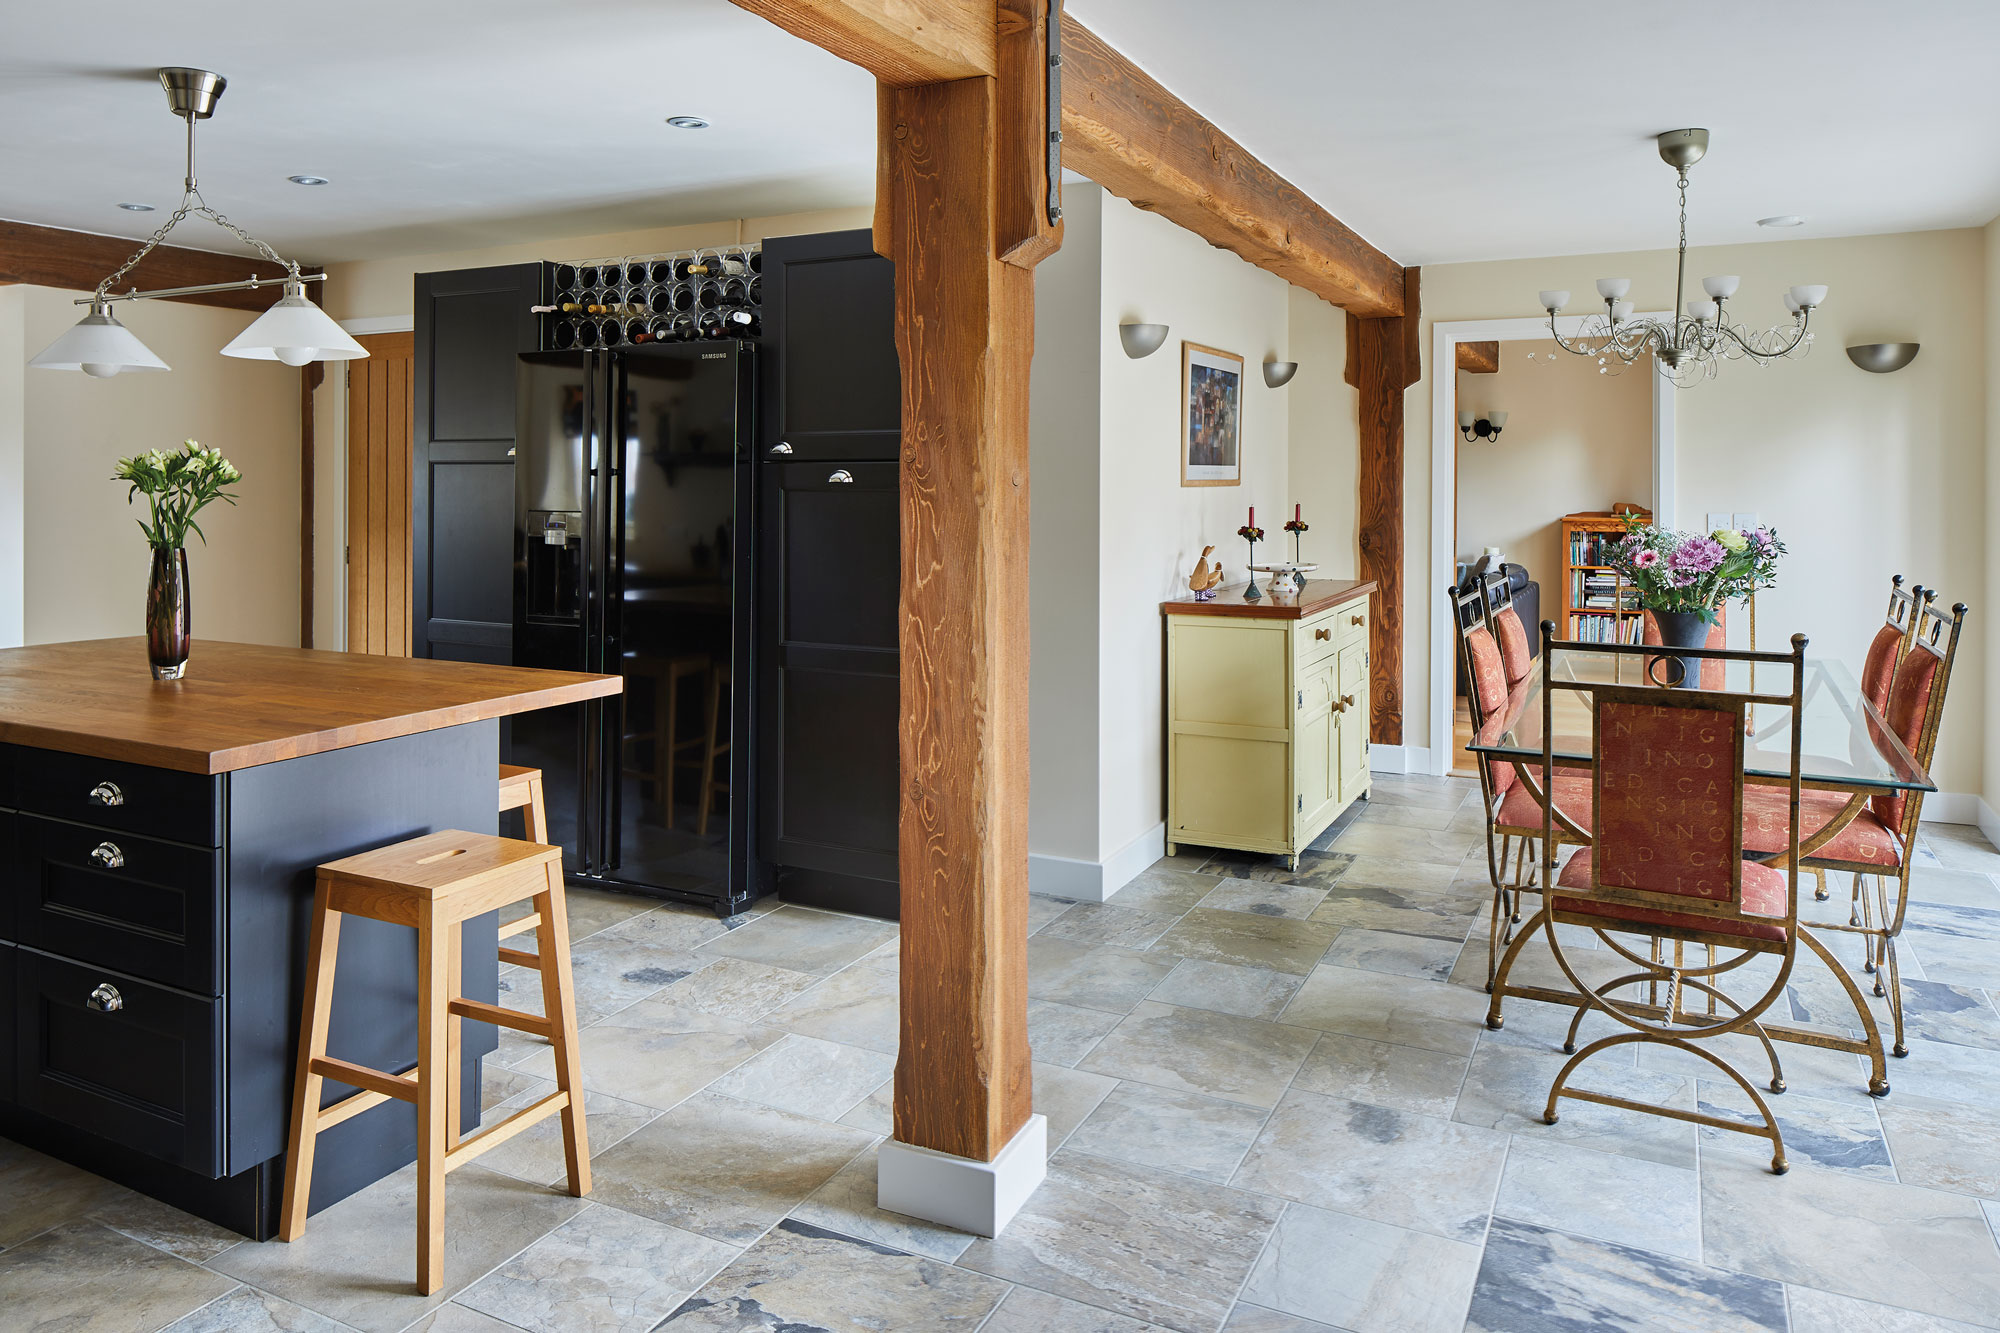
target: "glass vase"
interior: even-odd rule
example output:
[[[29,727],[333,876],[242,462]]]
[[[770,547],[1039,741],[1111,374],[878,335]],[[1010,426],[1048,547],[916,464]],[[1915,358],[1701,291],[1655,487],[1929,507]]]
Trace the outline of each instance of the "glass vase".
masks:
[[[154,548],[151,552],[151,567],[146,600],[148,655],[153,677],[157,680],[176,680],[183,677],[191,647],[191,616],[186,551],[181,548]]]

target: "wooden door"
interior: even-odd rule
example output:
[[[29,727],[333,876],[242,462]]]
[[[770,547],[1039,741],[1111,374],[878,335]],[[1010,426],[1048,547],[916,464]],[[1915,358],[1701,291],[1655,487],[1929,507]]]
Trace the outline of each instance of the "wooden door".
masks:
[[[370,357],[348,362],[347,651],[396,656],[409,656],[411,639],[411,464],[413,334],[404,332],[359,337]]]

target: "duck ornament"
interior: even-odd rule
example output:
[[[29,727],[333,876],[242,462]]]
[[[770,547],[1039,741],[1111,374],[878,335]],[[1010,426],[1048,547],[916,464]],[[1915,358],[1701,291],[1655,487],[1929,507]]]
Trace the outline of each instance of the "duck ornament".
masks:
[[[1187,582],[1196,600],[1204,602],[1212,600],[1223,581],[1223,571],[1219,560],[1211,567],[1209,557],[1215,549],[1213,545],[1207,545]]]

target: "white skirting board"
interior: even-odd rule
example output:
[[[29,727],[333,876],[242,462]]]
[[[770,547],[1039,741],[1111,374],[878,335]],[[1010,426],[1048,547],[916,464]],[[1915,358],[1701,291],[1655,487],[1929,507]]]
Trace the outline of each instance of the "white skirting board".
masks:
[[[1104,902],[1165,855],[1165,828],[1164,821],[1143,833],[1102,862],[1030,852],[1029,861],[1029,889],[1033,894],[1079,901]]]
[[[1369,748],[1369,767],[1371,771],[1398,774],[1427,774],[1431,772],[1432,757],[1429,747],[1371,744]]]
[[[878,1207],[922,1219],[984,1237],[997,1236],[1043,1180],[1046,1173],[1047,1123],[1045,1116],[1036,1113],[991,1162],[983,1162],[886,1139],[878,1150]]]
[[[2000,846],[2000,838],[1996,838],[1996,833],[2000,833],[2000,817],[1979,795],[1972,793],[1942,791],[1926,795],[1920,819],[1924,822],[1976,825],[1985,833],[1989,840]]]

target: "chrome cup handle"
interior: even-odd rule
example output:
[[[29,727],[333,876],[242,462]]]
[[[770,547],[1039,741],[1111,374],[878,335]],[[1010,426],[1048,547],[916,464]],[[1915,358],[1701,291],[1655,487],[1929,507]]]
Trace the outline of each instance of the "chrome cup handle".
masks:
[[[108,780],[99,783],[88,792],[87,800],[93,804],[106,807],[116,807],[124,805],[125,797],[120,787],[114,782]]]
[[[792,455],[794,451],[793,447],[787,442],[782,441],[772,446],[769,452],[775,455]]]
[[[90,993],[86,1002],[88,1007],[99,1012],[116,1012],[123,1008],[122,996],[116,987],[109,982],[98,984]]]
[[[829,483],[851,484],[855,481],[851,473],[845,469],[837,469],[828,478]]]
[[[105,841],[97,845],[90,853],[90,858],[100,866],[107,869],[121,868],[126,864],[121,849],[114,843]]]

